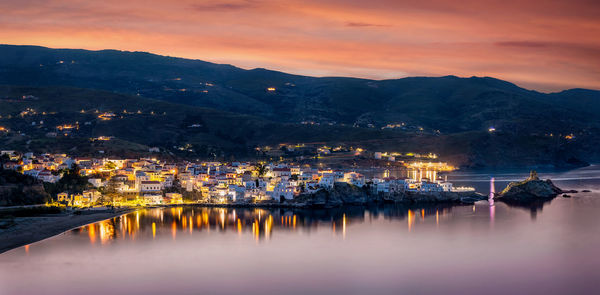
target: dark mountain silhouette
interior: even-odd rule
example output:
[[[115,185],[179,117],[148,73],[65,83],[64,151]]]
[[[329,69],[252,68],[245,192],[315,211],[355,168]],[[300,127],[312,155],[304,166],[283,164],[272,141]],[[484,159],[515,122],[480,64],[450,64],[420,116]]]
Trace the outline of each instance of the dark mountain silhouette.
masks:
[[[599,142],[600,112],[600,91],[576,89],[547,94],[521,88],[509,82],[487,77],[417,77],[389,80],[373,80],[338,77],[319,78],[295,75],[262,69],[245,70],[233,66],[143,53],[110,50],[94,51],[3,45],[0,49],[0,84],[36,87],[42,93],[51,89],[49,96],[59,99],[56,92],[85,91],[77,88],[102,90],[128,97],[119,107],[134,109],[136,104],[155,105],[161,108],[180,109],[187,114],[182,117],[193,116],[188,112],[223,114],[261,123],[252,129],[254,139],[231,135],[244,145],[270,143],[280,140],[306,141],[313,139],[347,142],[369,139],[373,148],[390,149],[413,146],[438,150],[442,147],[449,151],[448,143],[453,142],[462,146],[449,154],[460,155],[461,163],[473,166],[506,166],[510,160],[515,166],[539,164],[560,166],[564,164],[596,161],[600,158],[598,150],[594,148]],[[224,118],[218,125],[225,127],[226,134],[238,131],[244,135],[248,129]],[[283,127],[287,132],[269,134],[261,130],[265,125]],[[218,140],[212,143],[216,146],[236,146],[231,139],[225,144]],[[9,87],[4,90],[15,94],[27,88]],[[310,129],[301,122],[321,124],[320,128]],[[87,91],[85,96],[106,95],[98,91]],[[289,130],[300,130],[296,136],[288,136]],[[331,129],[345,130],[337,134],[330,134]],[[393,130],[380,129],[390,125],[397,127]],[[490,127],[497,129],[493,135],[487,131]],[[206,144],[212,140],[205,137]]]

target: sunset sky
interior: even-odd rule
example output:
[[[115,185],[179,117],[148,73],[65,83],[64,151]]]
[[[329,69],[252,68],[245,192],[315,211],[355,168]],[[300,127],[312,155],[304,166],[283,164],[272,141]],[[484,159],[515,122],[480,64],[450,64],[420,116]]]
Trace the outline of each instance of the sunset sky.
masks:
[[[571,0],[567,1],[545,0],[369,0],[217,0],[211,1],[173,0],[104,0],[100,1],[78,0],[0,0],[0,43],[38,45],[57,48],[112,49],[148,52],[231,64],[245,68],[261,67],[299,74],[318,76],[350,76],[382,79],[412,76],[490,76],[510,81],[521,86],[547,92],[578,87],[600,89],[600,0]]]

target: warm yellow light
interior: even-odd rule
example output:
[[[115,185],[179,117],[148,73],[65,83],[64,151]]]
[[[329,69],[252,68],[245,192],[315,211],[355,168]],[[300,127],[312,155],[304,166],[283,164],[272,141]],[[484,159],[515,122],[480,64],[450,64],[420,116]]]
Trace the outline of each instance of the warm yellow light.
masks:
[[[94,225],[89,225],[88,228],[88,233],[90,240],[90,241],[92,244],[95,243],[96,237],[95,233],[95,229]]]
[[[407,219],[408,223],[408,230],[411,231],[415,220],[415,214],[411,211],[413,210],[408,210],[408,215]]]
[[[172,232],[172,238],[175,239],[176,237],[177,225],[175,221],[173,221],[172,224],[171,228]]]
[[[346,223],[347,223],[346,219],[346,215],[344,214],[343,213],[342,228],[342,235],[345,240],[346,234]]]

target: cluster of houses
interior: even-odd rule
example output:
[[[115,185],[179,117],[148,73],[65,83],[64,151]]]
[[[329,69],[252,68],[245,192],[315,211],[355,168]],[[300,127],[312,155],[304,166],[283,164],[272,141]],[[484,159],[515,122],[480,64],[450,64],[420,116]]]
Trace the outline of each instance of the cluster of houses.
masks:
[[[118,194],[118,202],[136,200],[145,204],[157,204],[182,203],[182,194],[189,194],[196,200],[204,202],[219,203],[244,202],[271,200],[279,201],[290,200],[303,193],[311,193],[323,189],[332,189],[335,182],[343,182],[362,187],[366,185],[376,193],[391,193],[405,191],[433,192],[455,190],[450,182],[424,178],[422,172],[409,179],[396,179],[385,174],[381,177],[366,178],[363,174],[348,170],[315,168],[305,165],[301,166],[288,163],[272,163],[268,164],[245,162],[224,163],[220,162],[189,162],[169,163],[153,158],[127,159],[97,158],[84,158],[70,157],[64,154],[49,154],[35,155],[31,153],[19,154],[12,151],[1,151],[10,156],[10,160],[3,164],[5,169],[13,169],[47,182],[57,182],[61,177],[61,171],[77,165],[81,175],[87,176],[89,183],[98,190],[89,190],[79,194],[60,193],[57,200],[77,206],[83,206],[95,203],[103,195],[98,191],[105,191],[109,188]]]

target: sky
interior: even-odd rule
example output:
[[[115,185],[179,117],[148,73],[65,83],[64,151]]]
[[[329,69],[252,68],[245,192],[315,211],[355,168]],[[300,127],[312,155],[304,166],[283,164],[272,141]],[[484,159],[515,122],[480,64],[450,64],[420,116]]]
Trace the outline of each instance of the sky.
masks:
[[[409,76],[489,76],[510,81],[526,88],[549,92],[578,87],[600,89],[600,1],[596,0],[344,0],[222,0],[205,1],[179,0],[104,0],[100,1],[78,0],[0,0],[0,44],[38,45],[56,48],[111,49],[141,51],[235,65],[244,68],[264,68],[312,76],[348,76],[378,79],[399,78]]]

